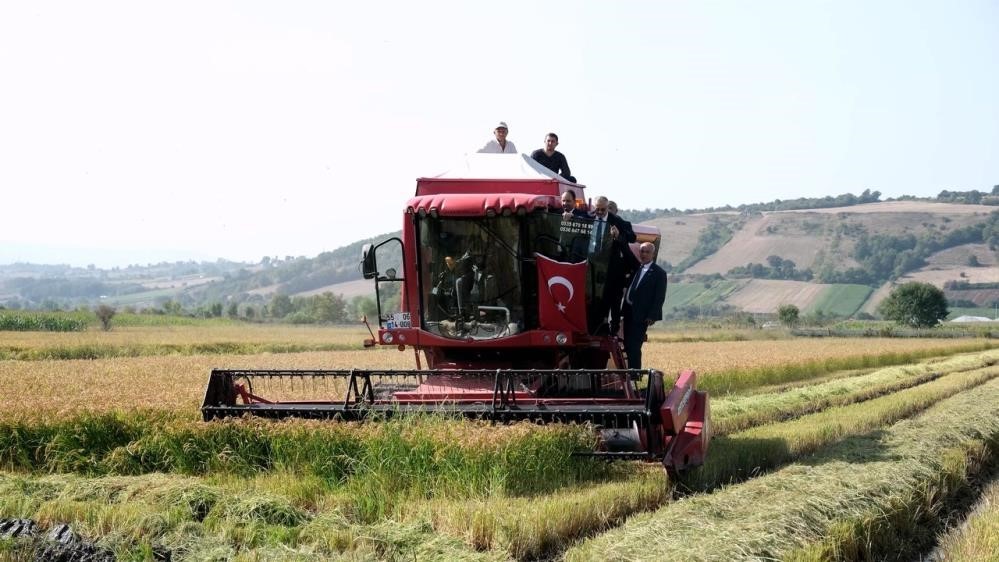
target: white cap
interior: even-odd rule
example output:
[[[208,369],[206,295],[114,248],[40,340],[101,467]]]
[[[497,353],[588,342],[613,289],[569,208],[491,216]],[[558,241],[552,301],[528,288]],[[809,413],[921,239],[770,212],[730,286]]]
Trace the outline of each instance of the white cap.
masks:
[[[495,128],[496,129],[502,128],[504,129],[508,129],[506,122],[502,121],[501,120]]]

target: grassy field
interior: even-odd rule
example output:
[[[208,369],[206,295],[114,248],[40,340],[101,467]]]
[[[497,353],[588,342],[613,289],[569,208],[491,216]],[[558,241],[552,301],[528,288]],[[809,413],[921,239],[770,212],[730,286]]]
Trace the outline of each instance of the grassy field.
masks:
[[[963,557],[982,552],[994,534],[987,493],[961,540],[944,534],[943,514],[954,512],[954,502],[977,502],[968,483],[991,469],[999,439],[999,351],[987,340],[806,338],[733,340],[706,331],[685,342],[682,334],[655,331],[645,349],[648,364],[670,373],[692,367],[701,374],[701,386],[711,389],[715,437],[705,466],[673,481],[656,464],[599,462],[572,454],[595,446],[594,432],[586,426],[517,424],[504,426],[436,417],[410,418],[378,423],[273,422],[255,419],[202,423],[198,412],[210,368],[412,368],[412,350],[360,348],[364,329],[216,324],[152,326],[66,333],[4,333],[3,347],[26,355],[0,360],[0,450],[0,519],[29,518],[44,530],[65,522],[94,547],[128,560],[312,560],[761,559],[829,560],[883,559],[886,552],[899,552],[911,559],[934,548],[938,536]],[[37,538],[0,539],[0,560],[27,560],[45,546]],[[53,359],[52,350],[102,349],[106,355],[93,359]]]
[[[863,285],[835,284],[822,293],[818,300],[804,310],[805,314],[821,313],[838,317],[849,317],[856,313],[868,298],[872,291],[871,287]]]
[[[732,293],[744,283],[739,281],[716,281],[708,283],[673,283],[669,285],[664,312],[668,313],[676,309],[688,306],[699,306],[710,307],[715,305],[725,296]]]

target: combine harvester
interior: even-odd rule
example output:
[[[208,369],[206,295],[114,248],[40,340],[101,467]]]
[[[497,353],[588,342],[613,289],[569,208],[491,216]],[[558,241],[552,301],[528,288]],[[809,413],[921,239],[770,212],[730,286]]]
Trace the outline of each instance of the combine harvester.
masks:
[[[383,345],[414,349],[416,370],[212,370],[202,409],[205,420],[230,416],[295,417],[353,420],[406,413],[441,412],[503,422],[590,423],[599,431],[600,446],[593,456],[660,461],[672,472],[702,464],[710,437],[708,396],[696,388],[696,374],[684,370],[667,393],[660,370],[627,370],[621,342],[603,326],[589,333],[586,309],[602,296],[611,248],[610,236],[598,248],[591,245],[592,222],[582,218],[562,219],[560,196],[571,189],[582,203],[584,187],[558,177],[525,155],[473,154],[458,169],[439,176],[417,179],[416,195],[405,205],[402,236],[364,247],[362,261],[363,277],[374,280],[380,327],[365,346]],[[659,228],[635,224],[638,242],[660,243]]]

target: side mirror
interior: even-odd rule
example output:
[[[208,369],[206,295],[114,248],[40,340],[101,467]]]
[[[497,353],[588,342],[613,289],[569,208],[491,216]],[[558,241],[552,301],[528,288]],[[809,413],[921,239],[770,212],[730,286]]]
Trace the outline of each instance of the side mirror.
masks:
[[[362,275],[364,279],[372,279],[378,276],[377,267],[372,244],[365,244],[362,248]]]

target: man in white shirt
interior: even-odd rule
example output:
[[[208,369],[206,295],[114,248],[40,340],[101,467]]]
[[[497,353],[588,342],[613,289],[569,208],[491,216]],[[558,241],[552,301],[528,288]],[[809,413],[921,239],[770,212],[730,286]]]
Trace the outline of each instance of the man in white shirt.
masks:
[[[517,154],[517,150],[513,142],[507,140],[508,128],[506,122],[500,121],[494,130],[495,139],[488,142],[476,152],[481,153],[500,153]]]

